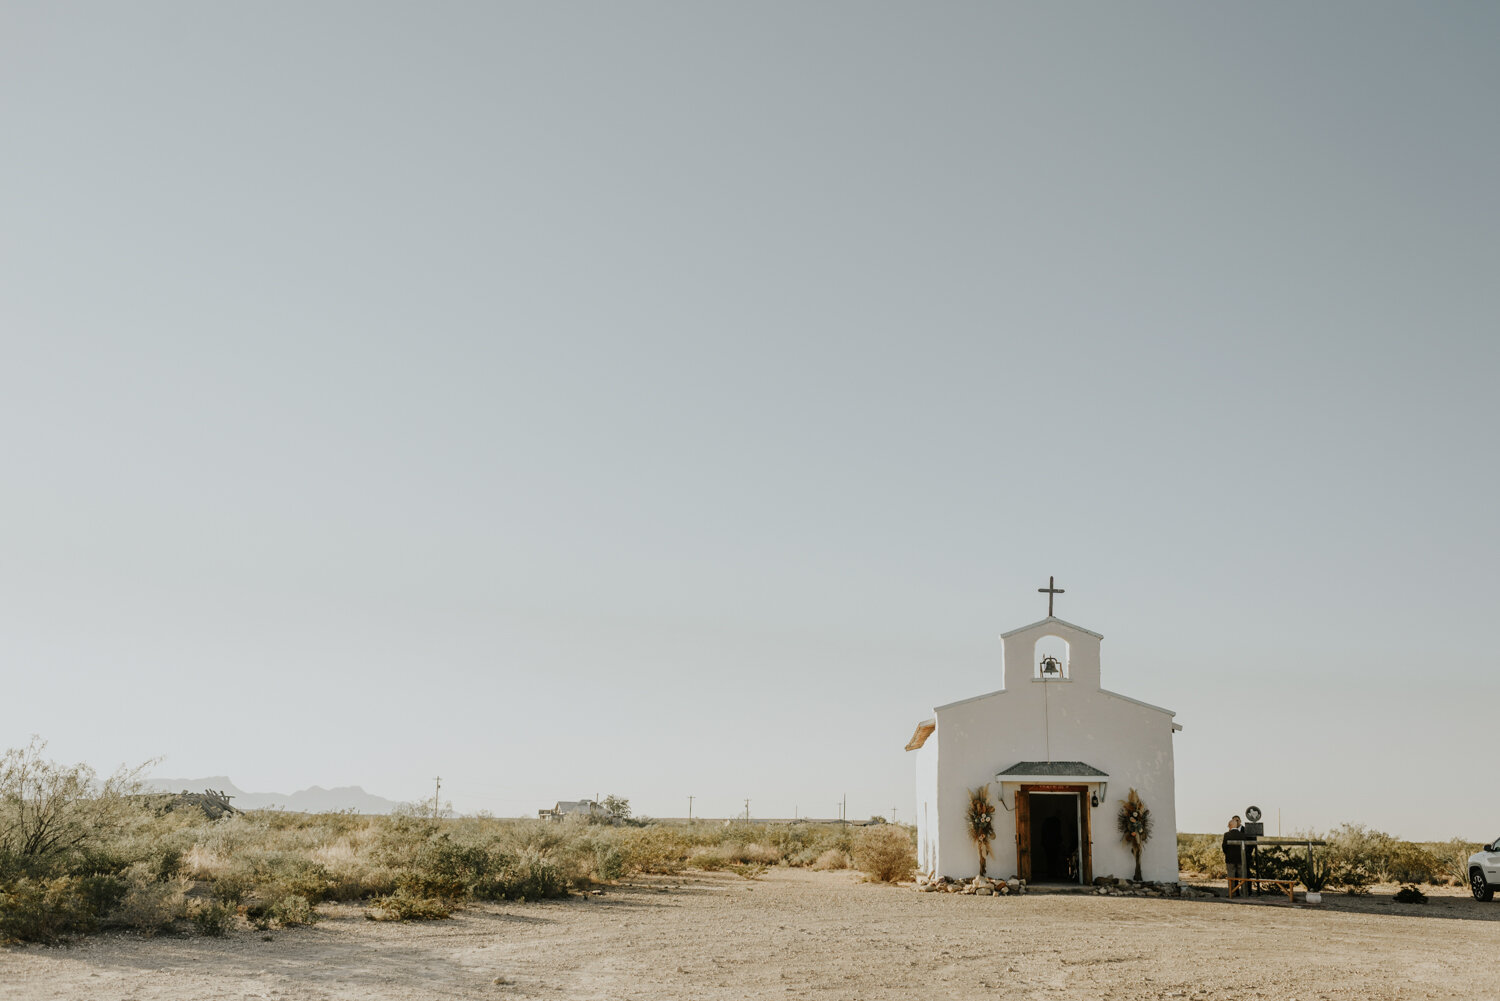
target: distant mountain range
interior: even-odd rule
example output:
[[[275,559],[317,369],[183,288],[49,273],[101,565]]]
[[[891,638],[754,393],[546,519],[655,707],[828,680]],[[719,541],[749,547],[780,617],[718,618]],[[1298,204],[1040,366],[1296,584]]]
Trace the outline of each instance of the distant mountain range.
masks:
[[[335,787],[330,789],[314,786],[290,794],[257,792],[246,792],[240,789],[225,775],[189,779],[167,778],[151,778],[144,781],[145,790],[156,792],[201,792],[207,789],[221,791],[230,796],[232,805],[243,810],[278,808],[290,811],[316,813],[351,809],[364,814],[386,814],[398,806],[398,802],[368,793],[358,786]]]

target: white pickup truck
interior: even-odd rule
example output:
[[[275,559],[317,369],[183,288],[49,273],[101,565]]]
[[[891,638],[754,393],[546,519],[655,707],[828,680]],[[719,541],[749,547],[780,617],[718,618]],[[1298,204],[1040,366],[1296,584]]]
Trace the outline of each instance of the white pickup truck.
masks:
[[[1475,899],[1481,901],[1490,901],[1500,883],[1500,837],[1493,842],[1486,845],[1479,851],[1470,856],[1468,861],[1470,886]]]

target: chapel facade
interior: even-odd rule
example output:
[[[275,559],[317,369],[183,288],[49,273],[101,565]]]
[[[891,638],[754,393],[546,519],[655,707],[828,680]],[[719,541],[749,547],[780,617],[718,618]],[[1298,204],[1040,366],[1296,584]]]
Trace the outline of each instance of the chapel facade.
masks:
[[[1151,813],[1154,828],[1141,856],[1142,877],[1151,881],[1178,881],[1173,736],[1181,727],[1170,710],[1103,689],[1100,682],[1100,634],[1052,616],[1049,597],[1049,617],[1002,635],[1002,689],[934,708],[931,718],[919,723],[906,749],[916,752],[916,799],[919,868],[928,875],[968,878],[979,873],[979,857],[967,825],[969,790],[986,785],[995,808],[988,875],[1004,878],[1013,875],[1033,883],[1087,883],[1097,876],[1132,877],[1136,860],[1116,829],[1121,803],[1134,788]]]

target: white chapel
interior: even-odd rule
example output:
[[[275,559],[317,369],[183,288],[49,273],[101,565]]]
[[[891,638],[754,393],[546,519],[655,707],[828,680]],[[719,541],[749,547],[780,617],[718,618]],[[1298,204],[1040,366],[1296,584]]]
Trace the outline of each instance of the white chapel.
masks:
[[[1136,861],[1116,829],[1121,802],[1133,787],[1151,812],[1154,828],[1140,859],[1145,880],[1175,882],[1178,878],[1175,813],[1173,733],[1181,729],[1171,711],[1102,688],[1099,656],[1102,635],[1052,616],[1052,598],[1062,592],[1049,581],[1047,618],[1002,635],[1001,690],[936,707],[930,718],[918,724],[906,750],[916,752],[916,799],[919,868],[928,875],[964,878],[979,873],[979,858],[966,826],[970,790],[987,784],[995,808],[990,876],[1015,876],[1033,883],[1087,883],[1097,876],[1131,877]]]

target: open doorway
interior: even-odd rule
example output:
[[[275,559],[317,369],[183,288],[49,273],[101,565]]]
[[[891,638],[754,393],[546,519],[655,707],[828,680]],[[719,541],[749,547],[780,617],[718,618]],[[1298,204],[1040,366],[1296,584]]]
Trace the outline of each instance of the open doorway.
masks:
[[[1082,883],[1088,880],[1090,867],[1088,837],[1085,827],[1087,820],[1082,792],[1033,790],[1024,793],[1028,802],[1023,858],[1029,861],[1029,881],[1037,883]]]

